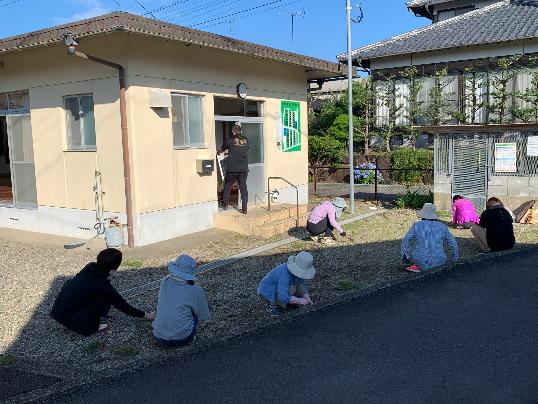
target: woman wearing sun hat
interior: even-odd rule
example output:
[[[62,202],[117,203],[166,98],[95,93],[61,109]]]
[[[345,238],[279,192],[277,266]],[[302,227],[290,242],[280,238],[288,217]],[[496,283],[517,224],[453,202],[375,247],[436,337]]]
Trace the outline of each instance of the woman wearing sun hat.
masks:
[[[153,323],[153,333],[157,342],[162,345],[169,347],[178,347],[187,345],[194,340],[198,321],[209,320],[209,310],[206,296],[202,288],[194,284],[195,280],[196,261],[188,255],[180,255],[176,260],[168,264],[169,275],[161,281],[156,317]]]
[[[328,244],[334,243],[333,229],[335,229],[339,232],[341,236],[346,236],[345,232],[337,220],[342,216],[342,214],[347,207],[346,201],[341,196],[328,201],[319,204],[313,208],[308,217],[306,227],[311,236],[312,240]]]
[[[267,310],[271,315],[276,316],[280,315],[284,309],[291,305],[301,306],[313,304],[309,296],[306,281],[312,279],[315,275],[316,271],[313,265],[313,257],[310,253],[302,251],[296,255],[290,256],[287,262],[279,265],[272,269],[261,281],[257,291],[258,295],[267,302]]]
[[[444,249],[444,244],[445,240],[449,244],[454,262],[458,261],[458,248],[457,243],[454,237],[449,231],[447,226],[439,221],[435,205],[427,202],[417,214],[421,220],[414,224],[404,237],[401,248],[401,255],[404,262],[412,265],[407,268],[408,271],[415,272],[425,271],[435,267],[441,266],[447,262],[447,256]],[[414,241],[414,246],[411,253],[411,242]]]

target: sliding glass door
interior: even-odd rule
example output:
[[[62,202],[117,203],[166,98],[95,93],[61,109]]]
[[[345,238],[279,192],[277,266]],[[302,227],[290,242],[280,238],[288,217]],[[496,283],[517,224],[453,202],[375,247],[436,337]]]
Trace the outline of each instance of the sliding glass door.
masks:
[[[29,113],[22,115],[7,115],[7,123],[11,172],[13,191],[13,201],[14,205],[24,207],[35,207],[37,203],[36,181],[35,172],[31,121]]]

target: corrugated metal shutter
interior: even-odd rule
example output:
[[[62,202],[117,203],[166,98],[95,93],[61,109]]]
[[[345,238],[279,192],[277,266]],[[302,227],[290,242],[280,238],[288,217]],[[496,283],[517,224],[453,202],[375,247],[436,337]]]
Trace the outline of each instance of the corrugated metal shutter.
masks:
[[[453,151],[454,160],[453,173],[453,194],[460,194],[473,201],[478,213],[485,208],[487,192],[487,171],[486,167],[487,163],[487,139],[485,135],[465,135],[455,137],[453,143],[454,150]]]

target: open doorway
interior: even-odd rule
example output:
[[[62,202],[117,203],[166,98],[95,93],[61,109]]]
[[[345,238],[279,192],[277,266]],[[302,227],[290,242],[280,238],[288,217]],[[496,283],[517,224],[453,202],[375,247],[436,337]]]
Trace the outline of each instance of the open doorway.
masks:
[[[6,116],[0,116],[0,203],[7,203],[11,204],[13,201],[13,192],[10,161],[9,154],[9,148],[7,124]]]
[[[217,152],[232,134],[232,130],[234,122],[224,121],[216,121],[215,126],[216,146]],[[223,159],[220,164],[217,164],[218,175],[217,186],[217,191],[219,203],[223,202],[222,201],[224,186],[224,179],[227,167],[226,166],[226,159]],[[237,205],[239,200],[238,195],[239,193],[237,183],[232,186],[230,198],[230,205]]]
[[[263,204],[265,200],[265,180],[264,131],[263,102],[252,100],[246,100],[234,98],[219,97],[215,97],[215,127],[216,145],[217,151],[232,134],[232,128],[237,121],[242,127],[242,134],[249,140],[249,150],[248,154],[249,164],[249,172],[247,180],[247,185],[249,196],[249,205]],[[218,171],[218,189],[217,189],[219,201],[221,201],[223,192],[224,184],[223,177],[220,171],[220,167],[217,167]],[[232,205],[237,204],[239,199],[237,185],[235,184],[232,190],[230,201]],[[226,170],[226,164],[224,159],[224,170]]]

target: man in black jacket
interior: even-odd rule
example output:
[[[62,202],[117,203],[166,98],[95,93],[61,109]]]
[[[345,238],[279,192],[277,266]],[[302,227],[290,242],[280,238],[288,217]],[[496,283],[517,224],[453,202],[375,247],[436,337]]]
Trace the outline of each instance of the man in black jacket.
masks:
[[[101,323],[102,319],[107,316],[109,310],[112,306],[129,316],[153,320],[156,315],[152,312],[146,313],[135,308],[128,304],[110,283],[109,277],[111,272],[118,269],[122,260],[122,252],[116,249],[109,248],[98,253],[97,262],[89,263],[72,279],[65,283],[55,301],[50,314],[52,318],[71,330],[83,335],[88,336],[107,328],[106,324]]]
[[[241,212],[247,215],[248,193],[247,187],[248,165],[248,152],[249,148],[248,139],[242,135],[242,128],[237,122],[232,129],[232,136],[228,138],[217,154],[228,150],[227,165],[223,195],[223,209],[227,210],[229,202],[231,189],[233,184],[237,181],[241,195],[241,203],[242,207]]]

